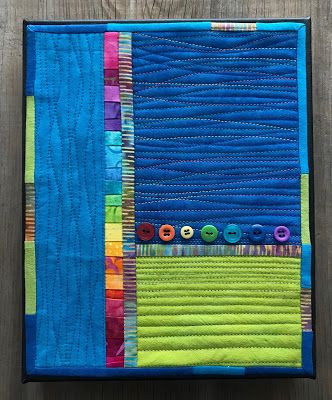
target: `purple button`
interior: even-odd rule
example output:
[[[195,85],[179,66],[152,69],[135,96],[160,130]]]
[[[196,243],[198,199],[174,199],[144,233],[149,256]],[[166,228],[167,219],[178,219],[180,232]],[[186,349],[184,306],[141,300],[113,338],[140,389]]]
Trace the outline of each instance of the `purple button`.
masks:
[[[290,237],[290,231],[287,227],[283,226],[279,226],[274,229],[274,238],[279,242],[283,242],[287,241]]]

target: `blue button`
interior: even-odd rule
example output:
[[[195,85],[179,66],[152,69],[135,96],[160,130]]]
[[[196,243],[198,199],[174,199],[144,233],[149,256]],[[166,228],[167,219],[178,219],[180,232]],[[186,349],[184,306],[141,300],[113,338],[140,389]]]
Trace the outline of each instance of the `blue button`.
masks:
[[[240,227],[235,224],[230,224],[226,226],[223,232],[224,238],[228,243],[236,243],[240,240],[242,236],[242,232],[240,228]]]
[[[264,239],[266,235],[265,230],[263,226],[259,224],[255,224],[250,227],[248,232],[250,240],[255,243],[261,243]]]

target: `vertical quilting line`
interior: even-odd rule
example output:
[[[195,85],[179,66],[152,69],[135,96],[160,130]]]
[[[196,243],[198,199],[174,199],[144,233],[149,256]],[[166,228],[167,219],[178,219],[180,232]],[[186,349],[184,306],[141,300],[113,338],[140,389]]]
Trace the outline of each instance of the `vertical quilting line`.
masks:
[[[121,106],[122,136],[123,162],[122,160],[122,188],[123,196],[122,200],[123,214],[123,252],[124,262],[123,266],[124,272],[124,330],[125,354],[124,367],[135,367],[137,364],[137,332],[136,309],[136,283],[135,240],[135,212],[134,189],[134,134],[133,111],[133,94],[132,71],[132,37],[131,33],[120,33],[119,38],[119,75]]]

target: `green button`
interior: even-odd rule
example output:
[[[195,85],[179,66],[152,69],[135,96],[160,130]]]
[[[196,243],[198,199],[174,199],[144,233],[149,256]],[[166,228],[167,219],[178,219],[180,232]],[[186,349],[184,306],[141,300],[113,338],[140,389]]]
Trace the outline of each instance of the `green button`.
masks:
[[[201,235],[202,239],[206,242],[212,242],[216,240],[218,236],[218,231],[216,227],[212,225],[207,225],[203,227],[201,231]]]
[[[242,232],[240,228],[240,227],[235,224],[230,224],[226,226],[223,232],[224,238],[228,243],[236,243],[240,240],[242,236]]]

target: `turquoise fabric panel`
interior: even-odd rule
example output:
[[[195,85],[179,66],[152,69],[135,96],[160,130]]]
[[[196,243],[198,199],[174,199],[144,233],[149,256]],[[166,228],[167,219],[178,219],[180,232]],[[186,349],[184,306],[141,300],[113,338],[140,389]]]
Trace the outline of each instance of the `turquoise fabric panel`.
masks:
[[[93,367],[105,365],[105,325],[104,298],[104,149],[103,58],[103,34],[63,34],[35,33],[36,53],[35,106],[36,111],[35,138],[36,247],[37,302],[36,367]]]

